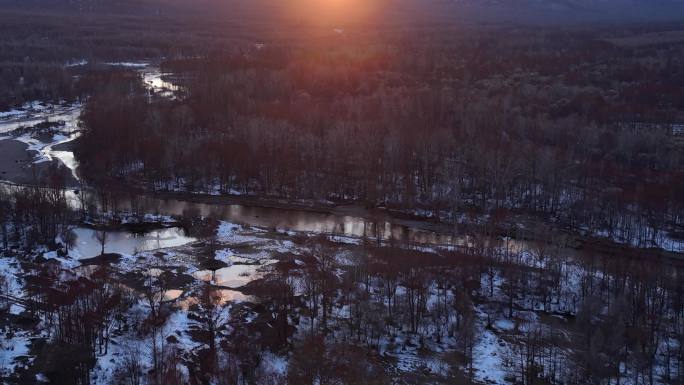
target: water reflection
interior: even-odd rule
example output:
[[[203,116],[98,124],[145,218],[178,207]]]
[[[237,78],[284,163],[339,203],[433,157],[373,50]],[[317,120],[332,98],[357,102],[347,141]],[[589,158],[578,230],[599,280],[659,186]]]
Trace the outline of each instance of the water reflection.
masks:
[[[361,216],[344,215],[334,208],[330,213],[300,209],[291,209],[216,203],[201,203],[169,198],[164,198],[148,194],[122,194],[111,198],[103,210],[107,212],[116,212],[142,216],[146,214],[174,217],[209,217],[237,224],[276,230],[322,234],[350,238],[337,240],[353,243],[358,243],[364,238],[377,241],[427,245],[449,246],[459,248],[487,247],[494,242],[503,247],[504,241],[497,237],[478,237],[465,234],[450,233],[448,227],[426,221],[402,220],[394,218],[389,214]],[[73,210],[80,210],[82,205],[94,196],[89,192],[65,190],[66,202]],[[509,240],[509,251],[530,249],[534,243]],[[91,250],[99,243],[89,240],[87,247]],[[27,187],[5,184],[11,189],[22,189]],[[95,207],[102,209],[102,205],[96,203]],[[162,238],[162,244],[167,244]],[[182,243],[188,243],[186,238]]]
[[[355,216],[333,212],[329,213],[302,209],[288,209],[216,203],[201,203],[143,194],[132,197],[128,195],[115,197],[107,203],[106,211],[117,211],[140,215],[149,214],[170,216],[178,218],[189,215],[215,218],[233,223],[270,229],[324,234],[349,237],[357,239],[366,238],[377,240],[395,242],[407,242],[432,245],[472,246],[475,241],[467,236],[450,234],[437,229],[432,229],[435,225],[428,222],[397,220],[390,215]],[[79,209],[81,204],[80,197],[72,191],[67,191],[67,199],[72,208]]]
[[[164,228],[166,229],[153,230],[142,235],[138,235],[125,231],[115,231],[107,232],[106,236],[105,249],[105,253],[115,253],[132,255],[139,251],[145,251],[163,248],[180,246],[195,241],[195,238],[186,236],[183,230],[179,228]],[[70,256],[75,259],[90,258],[100,255],[102,246],[95,230],[87,228],[78,228],[73,231],[76,233],[76,243],[70,251]]]
[[[453,235],[419,227],[422,222],[402,223],[387,215],[379,215],[366,218],[338,213],[329,213],[299,209],[289,209],[249,206],[236,204],[202,203],[169,198],[162,198],[149,195],[140,195],[132,198],[127,195],[116,198],[109,202],[107,210],[114,209],[135,214],[143,214],[147,213],[180,217],[187,215],[209,217],[244,225],[290,231],[319,233],[359,238],[365,237],[387,241],[407,241],[424,244],[439,244],[443,245],[466,244],[467,240]],[[78,199],[71,201],[78,205]]]
[[[177,92],[181,89],[179,85],[175,84],[171,81],[165,80],[172,76],[172,74],[161,72],[159,67],[149,66],[144,68],[141,72],[143,79],[143,83],[151,95],[156,95],[172,99],[176,97]]]
[[[183,294],[183,290],[176,289],[172,289],[166,291],[163,296],[163,300],[166,301],[172,301],[177,299]]]
[[[77,164],[72,151],[57,151],[53,149],[58,145],[69,142],[77,138],[81,133],[78,125],[83,104],[77,102],[70,104],[44,104],[32,103],[26,104],[22,108],[0,113],[0,139],[15,139],[28,145],[28,150],[37,152],[34,162],[51,161],[58,158],[65,166],[69,168],[74,178],[78,179],[76,172]],[[52,122],[52,127],[39,129],[33,126]]]
[[[203,270],[195,272],[193,275],[197,279],[217,285],[233,288],[237,288],[243,286],[252,281],[260,278],[263,274],[256,270],[261,266],[257,265],[233,265],[219,269],[214,272],[209,270]]]
[[[246,295],[240,292],[235,290],[225,289],[216,289],[211,292],[212,299],[218,298],[218,305],[224,305],[228,303],[239,302],[256,302],[256,298],[254,296]],[[177,304],[182,310],[186,311],[194,305],[199,303],[199,298],[192,296],[179,300]]]
[[[188,213],[225,220],[231,222],[253,226],[304,232],[320,233],[360,238],[366,237],[380,240],[445,245],[466,244],[470,241],[466,238],[424,229],[418,226],[399,223],[389,216],[369,217],[326,213],[303,210],[292,210],[234,205],[188,202],[175,199],[164,199],[146,195],[130,199],[119,199],[103,209],[107,211],[125,211],[135,214],[152,213],[179,217]],[[47,120],[52,121],[64,121],[63,136],[53,138],[53,142],[42,144],[37,150],[44,159],[58,158],[70,169],[76,179],[78,162],[71,151],[54,151],[55,145],[75,139],[79,135],[78,121],[82,108],[80,103],[69,105],[42,105],[34,103],[21,110],[0,113],[0,133],[5,133],[20,127],[29,127]],[[130,67],[140,71],[144,84],[151,93],[164,95],[168,92],[172,95],[179,90],[179,86],[163,78],[166,74],[161,73],[159,68],[143,62],[108,63],[108,65]],[[153,239],[129,239],[132,235],[123,232],[112,234],[105,250],[125,250],[126,254],[138,250],[149,249],[151,242],[169,247],[176,244],[169,240],[157,239],[156,235],[150,235]],[[78,238],[81,244],[76,247],[84,258],[99,254],[99,242],[93,240],[92,234],[85,233]],[[72,191],[67,191],[67,198],[71,207],[78,209],[82,203],[79,196]],[[125,248],[118,248],[118,244]]]
[[[70,103],[51,103],[31,102],[12,110],[0,112],[0,139],[14,138],[27,144],[29,149],[38,153],[35,162],[59,159],[70,171],[75,180],[79,180],[77,171],[78,163],[72,151],[58,150],[53,149],[58,145],[78,139],[81,133],[79,124],[84,105],[80,102]],[[181,88],[172,82],[164,79],[169,78],[172,74],[162,73],[158,67],[146,62],[112,62],[105,65],[127,67],[137,70],[141,74],[143,83],[148,90],[150,94],[173,99]],[[54,123],[52,130],[55,134],[48,138],[38,138],[34,136],[40,131],[31,127],[47,123]],[[87,61],[73,63],[73,65],[84,65]],[[22,133],[15,131],[20,128],[28,129]]]

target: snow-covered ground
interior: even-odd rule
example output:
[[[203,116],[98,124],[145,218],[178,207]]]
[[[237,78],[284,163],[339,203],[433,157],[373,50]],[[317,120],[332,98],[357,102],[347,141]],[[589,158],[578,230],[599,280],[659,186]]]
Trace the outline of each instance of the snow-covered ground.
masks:
[[[24,367],[31,362],[31,358],[28,354],[32,338],[36,337],[36,334],[30,330],[15,329],[10,327],[0,327],[0,379],[4,376],[8,376],[18,367]],[[0,257],[0,278],[2,281],[2,288],[0,288],[0,294],[20,298],[24,297],[24,288],[23,277],[24,273],[20,266],[18,261],[8,257]],[[10,314],[17,315],[24,311],[24,307],[0,297],[0,306],[6,306]]]
[[[0,134],[5,135],[15,130],[22,128],[29,128],[38,124],[48,122],[56,124],[68,130],[77,126],[77,122],[81,112],[82,107],[82,103],[57,103],[57,104],[34,101],[17,108],[2,112],[0,112]]]
[[[474,348],[473,364],[475,371],[474,378],[485,383],[504,384],[507,373],[502,361],[506,347],[504,342],[499,338],[490,330],[482,328],[479,340]]]
[[[29,355],[29,350],[31,343],[32,333],[28,331],[18,331],[4,330],[0,332],[0,377],[7,376],[14,372],[17,367],[25,367],[32,361]]]
[[[198,303],[198,290],[208,281],[217,286],[216,292],[228,315],[243,302],[259,301],[255,297],[241,293],[241,288],[273,271],[271,266],[282,259],[290,262],[294,295],[306,296],[306,289],[300,279],[308,269],[316,269],[309,246],[321,240],[320,235],[288,229],[274,230],[220,221],[214,238],[201,241],[176,233],[165,235],[153,232],[137,238],[129,234],[118,238],[112,231],[105,251],[123,254],[114,267],[119,274],[148,274],[157,278],[164,272],[191,278],[190,283],[171,287],[162,293],[164,300],[171,310],[159,338],[173,336],[174,344],[188,360],[204,346],[193,338],[192,329],[200,327],[191,309]],[[528,333],[549,327],[539,314],[550,314],[564,322],[564,314],[576,314],[575,296],[587,274],[572,256],[541,256],[532,244],[503,238],[494,253],[501,259],[509,259],[522,266],[546,270],[557,268],[564,279],[546,305],[532,293],[514,300],[515,309],[511,318],[505,312],[507,278],[498,269],[492,274],[483,273],[477,290],[473,291],[474,326],[476,338],[473,343],[473,375],[475,381],[492,384],[506,384],[517,374],[514,343]],[[433,280],[426,288],[424,321],[416,334],[404,328],[388,327],[389,332],[378,337],[376,351],[398,373],[421,373],[426,376],[448,377],[455,368],[467,374],[468,368],[454,363],[453,354],[461,342],[458,336],[447,333],[446,328],[454,323],[454,314],[438,316],[440,303],[453,304],[459,294],[452,288],[441,294],[439,284]],[[129,330],[112,336],[107,353],[98,355],[97,364],[92,374],[94,384],[104,385],[121,371],[132,351],[139,353],[142,366],[148,370],[152,365],[151,348],[152,342],[150,334],[139,335]],[[345,269],[354,271],[362,253],[366,252],[358,237],[330,235],[325,237],[334,251],[335,277],[342,280]],[[91,229],[79,229],[79,243],[66,258],[54,251],[42,251],[43,258],[57,261],[71,274],[87,274],[88,270],[79,269],[78,258],[99,254],[100,246]],[[0,274],[10,278],[8,292],[19,297],[23,296],[22,270],[14,258],[0,258]],[[0,358],[11,365],[20,363],[15,359],[29,355],[30,333],[2,337],[14,346],[14,350],[3,350]],[[264,370],[284,376],[288,369],[289,356],[265,350],[262,355]],[[124,319],[144,319],[151,312],[146,302],[141,296],[125,314]],[[344,325],[351,313],[351,307],[334,305],[330,323]],[[299,313],[293,340],[305,337],[311,328],[310,317]],[[240,319],[224,319],[233,325],[224,332],[229,333],[237,324],[253,322],[259,316],[247,309]],[[381,284],[370,282],[369,293],[386,305]],[[203,262],[212,258],[227,264],[213,272],[202,267]],[[399,280],[395,295],[402,303],[408,297],[408,288]],[[421,252],[436,254],[450,252],[448,247],[431,246],[419,248]],[[329,336],[331,340],[348,338],[333,331]],[[662,349],[674,349],[676,342],[667,340]],[[22,309],[15,305],[9,309],[11,314],[20,314]],[[600,278],[604,272],[598,270],[592,274]],[[569,358],[571,352],[560,351]],[[406,314],[394,314],[401,319]],[[82,251],[91,248],[91,254]]]

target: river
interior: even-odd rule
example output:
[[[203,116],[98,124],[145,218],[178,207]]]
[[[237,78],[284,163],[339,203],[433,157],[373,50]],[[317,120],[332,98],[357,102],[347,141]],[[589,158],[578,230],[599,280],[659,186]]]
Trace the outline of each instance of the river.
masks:
[[[203,203],[173,198],[160,197],[152,194],[141,194],[133,197],[128,196],[120,197],[111,206],[117,211],[138,214],[155,214],[176,217],[181,217],[189,214],[215,218],[238,224],[288,231],[328,234],[357,240],[365,237],[385,241],[406,242],[429,245],[471,245],[468,237],[452,235],[442,227],[425,221],[400,220],[387,214],[373,215],[362,210],[350,210],[339,208],[320,211],[301,209],[262,207],[258,205],[212,203]],[[35,151],[34,162],[58,160],[71,170],[74,179],[78,181],[78,162],[71,151],[57,149],[59,145],[77,139],[80,135],[79,119],[84,103],[47,104],[31,103],[14,110],[0,113],[0,138],[11,138],[28,144],[28,150]],[[111,233],[106,251],[130,254],[136,250],[147,250],[157,247],[167,247],[189,242],[181,231],[165,229],[138,237],[125,232]],[[146,62],[117,62],[106,65],[129,67],[139,72],[142,81],[152,95],[175,98],[181,87],[167,80],[158,67]],[[95,255],[101,250],[90,229],[77,229],[77,247],[83,258]],[[56,133],[50,138],[36,138],[29,128],[43,122],[52,122],[58,124]],[[72,189],[66,192],[70,205],[79,210],[81,203],[78,193]],[[12,136],[20,127],[22,134]],[[84,61],[75,65],[85,65]]]

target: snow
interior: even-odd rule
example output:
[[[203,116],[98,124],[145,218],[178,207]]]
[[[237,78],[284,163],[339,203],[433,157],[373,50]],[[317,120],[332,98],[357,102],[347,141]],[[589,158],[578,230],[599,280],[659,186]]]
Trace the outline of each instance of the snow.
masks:
[[[143,216],[143,221],[146,222],[159,222],[168,223],[175,222],[174,218],[168,215],[153,214],[147,213]]]
[[[134,351],[138,352],[144,373],[153,367],[152,346],[152,336],[148,335],[141,339],[138,335],[133,332],[117,337],[113,337],[107,353],[97,357],[97,363],[91,374],[91,379],[94,385],[110,385],[112,379],[121,368],[125,357]],[[179,345],[184,349],[190,349],[198,345],[184,332],[190,329],[191,322],[186,311],[177,311],[172,314],[162,328],[161,335],[158,340],[163,339],[170,335],[174,335],[179,341]],[[128,311],[127,318],[143,318],[149,313],[149,309],[144,301],[139,301]]]
[[[126,61],[122,61],[120,62],[107,62],[104,64],[111,66],[127,67],[132,68],[144,68],[150,65],[149,64],[148,62],[136,62]]]
[[[640,220],[637,218],[620,219],[611,233],[605,229],[600,229],[589,231],[586,226],[579,229],[588,235],[600,238],[607,239],[615,243],[628,245],[633,247],[646,248],[656,247],[672,252],[684,252],[684,240],[675,238],[666,230],[654,230],[651,226],[646,226],[642,223],[629,223]],[[648,241],[639,239],[639,234],[632,233],[633,229],[639,229],[644,234],[655,234],[653,239]]]
[[[240,225],[224,221],[220,221],[217,231],[217,240],[222,243],[233,244],[249,243],[254,244],[263,244],[266,242],[261,238],[249,234],[246,228]],[[253,233],[259,233],[260,231],[253,228],[248,229]]]
[[[120,338],[113,340],[121,343],[110,343],[107,354],[102,355],[97,357],[97,362],[91,373],[91,380],[94,385],[109,385],[117,370],[123,364],[123,360],[126,354],[130,354],[130,350],[145,352],[146,348],[145,341],[139,341],[134,338],[126,338],[125,340]],[[152,367],[151,361],[146,354],[141,354],[139,358],[143,360],[142,367],[148,369]]]
[[[78,260],[68,256],[66,258],[58,256],[56,251],[52,251],[43,253],[43,257],[47,260],[53,259],[59,262],[63,268],[67,268],[72,269],[77,267],[81,265]]]
[[[216,250],[215,255],[215,259],[224,262],[228,264],[232,264],[233,262],[232,258],[234,254],[231,250],[226,248],[227,249],[224,249]]]
[[[33,163],[40,163],[57,159],[70,169],[73,177],[78,180],[78,175],[76,171],[78,164],[72,151],[56,151],[52,149],[57,145],[75,140],[81,133],[78,125],[83,108],[81,102],[67,103],[45,103],[38,101],[26,102],[20,107],[0,112],[0,134],[4,134],[0,138],[9,138],[11,133],[19,129],[32,127],[45,122],[52,122],[58,125],[53,129],[55,134],[47,143],[32,137],[36,130],[14,138],[27,144],[30,150],[38,152]],[[131,68],[139,71],[143,76],[143,82],[150,92],[166,97],[173,98],[180,87],[172,82],[163,80],[158,67],[153,67],[147,62],[122,62],[107,62],[106,65]],[[89,63],[86,59],[82,59],[65,63],[64,68],[81,66]]]
[[[24,310],[25,309],[21,306],[16,304],[17,303],[12,303],[9,310],[10,314],[17,315],[21,314]]]
[[[264,247],[266,250],[278,252],[283,253],[293,252],[291,251],[295,249],[295,246],[293,242],[289,240],[279,240],[271,244],[269,244]]]
[[[78,102],[68,104],[64,103],[42,103],[36,101],[27,103],[18,109],[14,109],[0,113],[0,133],[7,134],[17,129],[24,127],[32,127],[40,123],[49,122],[59,123],[64,122],[64,125],[60,126],[58,131],[62,131],[70,133],[77,129],[77,125],[82,109],[82,104]]]
[[[164,326],[165,335],[173,335],[177,338],[179,342],[178,344],[185,350],[191,350],[200,345],[196,342],[187,334],[194,322],[188,318],[189,313],[186,311],[177,311],[172,313]]]
[[[240,230],[242,228],[239,225],[223,221],[221,221],[217,230],[217,235],[221,241],[227,241],[235,235],[236,231]]]
[[[295,253],[301,251],[296,244],[289,240],[269,238],[273,234],[263,229],[221,221],[216,232],[218,241],[231,244],[244,243],[250,247],[238,247],[228,248],[221,244],[214,254],[216,259],[226,262],[229,266],[216,272],[216,282],[229,287],[238,287],[260,276],[264,262],[269,263],[273,251]],[[488,309],[493,314],[486,314],[481,307],[477,312],[478,339],[474,351],[475,380],[482,382],[502,384],[507,374],[506,361],[510,354],[510,348],[502,336],[509,337],[506,333],[515,330],[521,320],[519,331],[531,330],[529,326],[539,325],[541,319],[535,310],[540,310],[536,299],[530,296],[530,300],[516,300],[516,309],[525,308],[534,310],[515,310],[515,320],[504,318]],[[381,354],[396,357],[398,370],[407,371],[426,371],[432,373],[446,373],[449,368],[439,354],[421,354],[415,343],[405,344],[408,338],[399,331],[399,338],[388,337],[381,342]],[[153,236],[157,244],[147,249],[136,244],[129,248],[127,237],[123,240],[112,238],[107,250],[123,253],[121,269],[135,269],[153,259],[151,251],[162,247],[163,236]],[[578,292],[583,273],[580,267],[571,262],[562,264],[562,273],[567,280],[554,296],[558,296],[557,301],[549,305],[552,311],[570,309],[570,294]],[[184,349],[193,349],[198,346],[186,333],[196,326],[180,303],[181,310],[173,313],[167,323],[166,332],[179,338],[179,346]],[[505,238],[506,249],[501,248],[500,252],[514,254],[522,263],[545,269],[546,260],[536,258],[535,253],[527,250],[529,244]],[[112,344],[110,353],[98,359],[97,384],[110,378],[125,352]],[[168,268],[172,263],[188,268],[183,272],[192,274],[200,280],[205,280],[209,271],[197,271],[190,259],[184,261],[182,255],[176,259],[176,253],[182,254],[185,250],[168,250],[163,259]],[[287,372],[288,358],[273,353],[264,352],[264,370],[282,374]],[[0,274],[10,277],[20,289],[21,270],[8,259],[0,258]],[[58,260],[65,268],[78,266],[77,258],[84,256],[77,245],[73,259],[59,257],[55,251],[42,253],[44,258]],[[504,280],[498,273],[491,278],[494,288],[490,303],[496,303],[504,299],[501,289]],[[441,343],[426,342],[429,351],[440,352],[453,350],[454,340]],[[224,302],[236,302],[250,299],[237,291],[222,290]],[[342,265],[354,265],[353,249],[336,254],[336,260]],[[353,245],[359,243],[361,239],[343,236],[328,236],[335,242]],[[167,300],[174,300],[185,293],[180,290],[168,290]],[[438,297],[430,293],[427,300],[428,309],[436,304]],[[333,311],[341,318],[350,310],[341,306]],[[145,215],[144,220],[167,220],[171,217]],[[417,247],[426,252],[439,253],[439,247]],[[390,338],[397,341],[401,351],[388,347]],[[488,292],[489,278],[485,273],[482,283],[483,290]],[[288,230],[278,230],[279,234],[297,235],[301,233]],[[134,340],[135,336],[124,335],[117,342]],[[493,330],[483,326],[489,318],[493,320]],[[397,290],[397,296],[405,295],[405,288],[399,286]],[[16,314],[23,310],[19,307],[12,307],[9,312]],[[299,266],[306,265],[301,259],[294,259],[294,263]],[[88,241],[84,232],[78,242]],[[149,346],[149,339],[141,342],[141,346]],[[428,290],[433,294],[437,287],[431,286]],[[124,217],[123,221],[130,221],[130,217]],[[250,250],[240,255],[240,250]],[[94,247],[99,251],[97,241]],[[185,296],[179,302],[188,300]],[[431,334],[427,330],[423,336]],[[594,274],[600,276],[602,271]]]
[[[4,277],[6,279],[7,289],[8,294],[17,297],[22,297],[23,287],[22,282],[20,277],[23,276],[22,270],[20,269],[19,264],[14,258],[0,257],[0,277]]]
[[[397,367],[400,371],[407,372],[415,372],[417,371],[426,372],[443,375],[447,374],[449,370],[448,364],[434,356],[424,357],[419,356],[414,352],[412,353],[400,354],[396,355],[397,363]]]
[[[358,245],[362,243],[362,239],[354,237],[336,235],[332,235],[328,238],[332,241],[337,243],[352,244]]]
[[[476,371],[474,376],[476,380],[487,383],[504,384],[504,378],[507,372],[503,369],[502,360],[502,352],[500,352],[500,341],[492,331],[484,328],[480,334],[480,338],[473,350],[473,365]]]
[[[37,152],[32,163],[40,163],[58,159],[70,170],[74,178],[78,180],[76,169],[78,165],[72,151],[57,151],[52,149],[57,145],[74,140],[80,136],[78,124],[83,106],[78,102],[67,104],[40,104],[35,102],[27,105],[23,110],[14,110],[4,113],[0,113],[0,133],[4,134],[0,138],[12,138],[28,145],[27,150]],[[33,137],[36,129],[18,136],[13,135],[16,130],[23,127],[28,128],[44,122],[52,122],[57,124],[51,129],[52,136],[46,142],[43,134],[40,140]]]
[[[274,354],[267,350],[262,356],[262,363],[261,365],[262,369],[268,373],[274,373],[283,376],[287,374],[288,362],[286,357],[279,356]]]
[[[21,357],[28,356],[31,342],[32,331],[18,330],[11,328],[0,330],[0,377],[11,374],[19,364],[16,360]],[[15,297],[23,297],[23,284],[22,280],[23,272],[18,263],[14,258],[0,257],[0,276],[6,280],[6,285],[3,289],[5,293]],[[24,310],[21,306],[11,302],[9,309],[9,313],[13,315],[21,314]]]
[[[510,331],[514,329],[515,328],[515,324],[511,320],[505,319],[499,319],[494,322],[494,327],[498,330]]]
[[[169,81],[164,80],[163,77],[168,77],[166,73],[162,73],[158,67],[147,66],[142,70],[143,82],[150,93],[153,93],[169,99],[175,99],[177,93],[181,88],[180,86]]]
[[[0,377],[13,373],[20,364],[17,360],[19,357],[28,357],[31,342],[30,337],[30,332],[24,331],[17,331],[15,332],[5,332],[0,335]]]
[[[65,68],[77,67],[86,65],[90,62],[86,59],[81,59],[79,60],[75,60],[66,62],[64,65]]]
[[[13,109],[1,112],[0,113],[0,119],[4,119],[15,116],[20,115],[25,113],[24,109]]]

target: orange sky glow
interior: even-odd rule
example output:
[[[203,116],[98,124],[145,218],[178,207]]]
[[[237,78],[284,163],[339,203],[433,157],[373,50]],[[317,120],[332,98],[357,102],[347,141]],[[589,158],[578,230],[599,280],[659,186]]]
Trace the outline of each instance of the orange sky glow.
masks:
[[[288,16],[294,19],[321,25],[331,25],[361,23],[373,22],[375,20],[382,17],[383,10],[387,4],[384,0],[289,0],[287,7]]]

